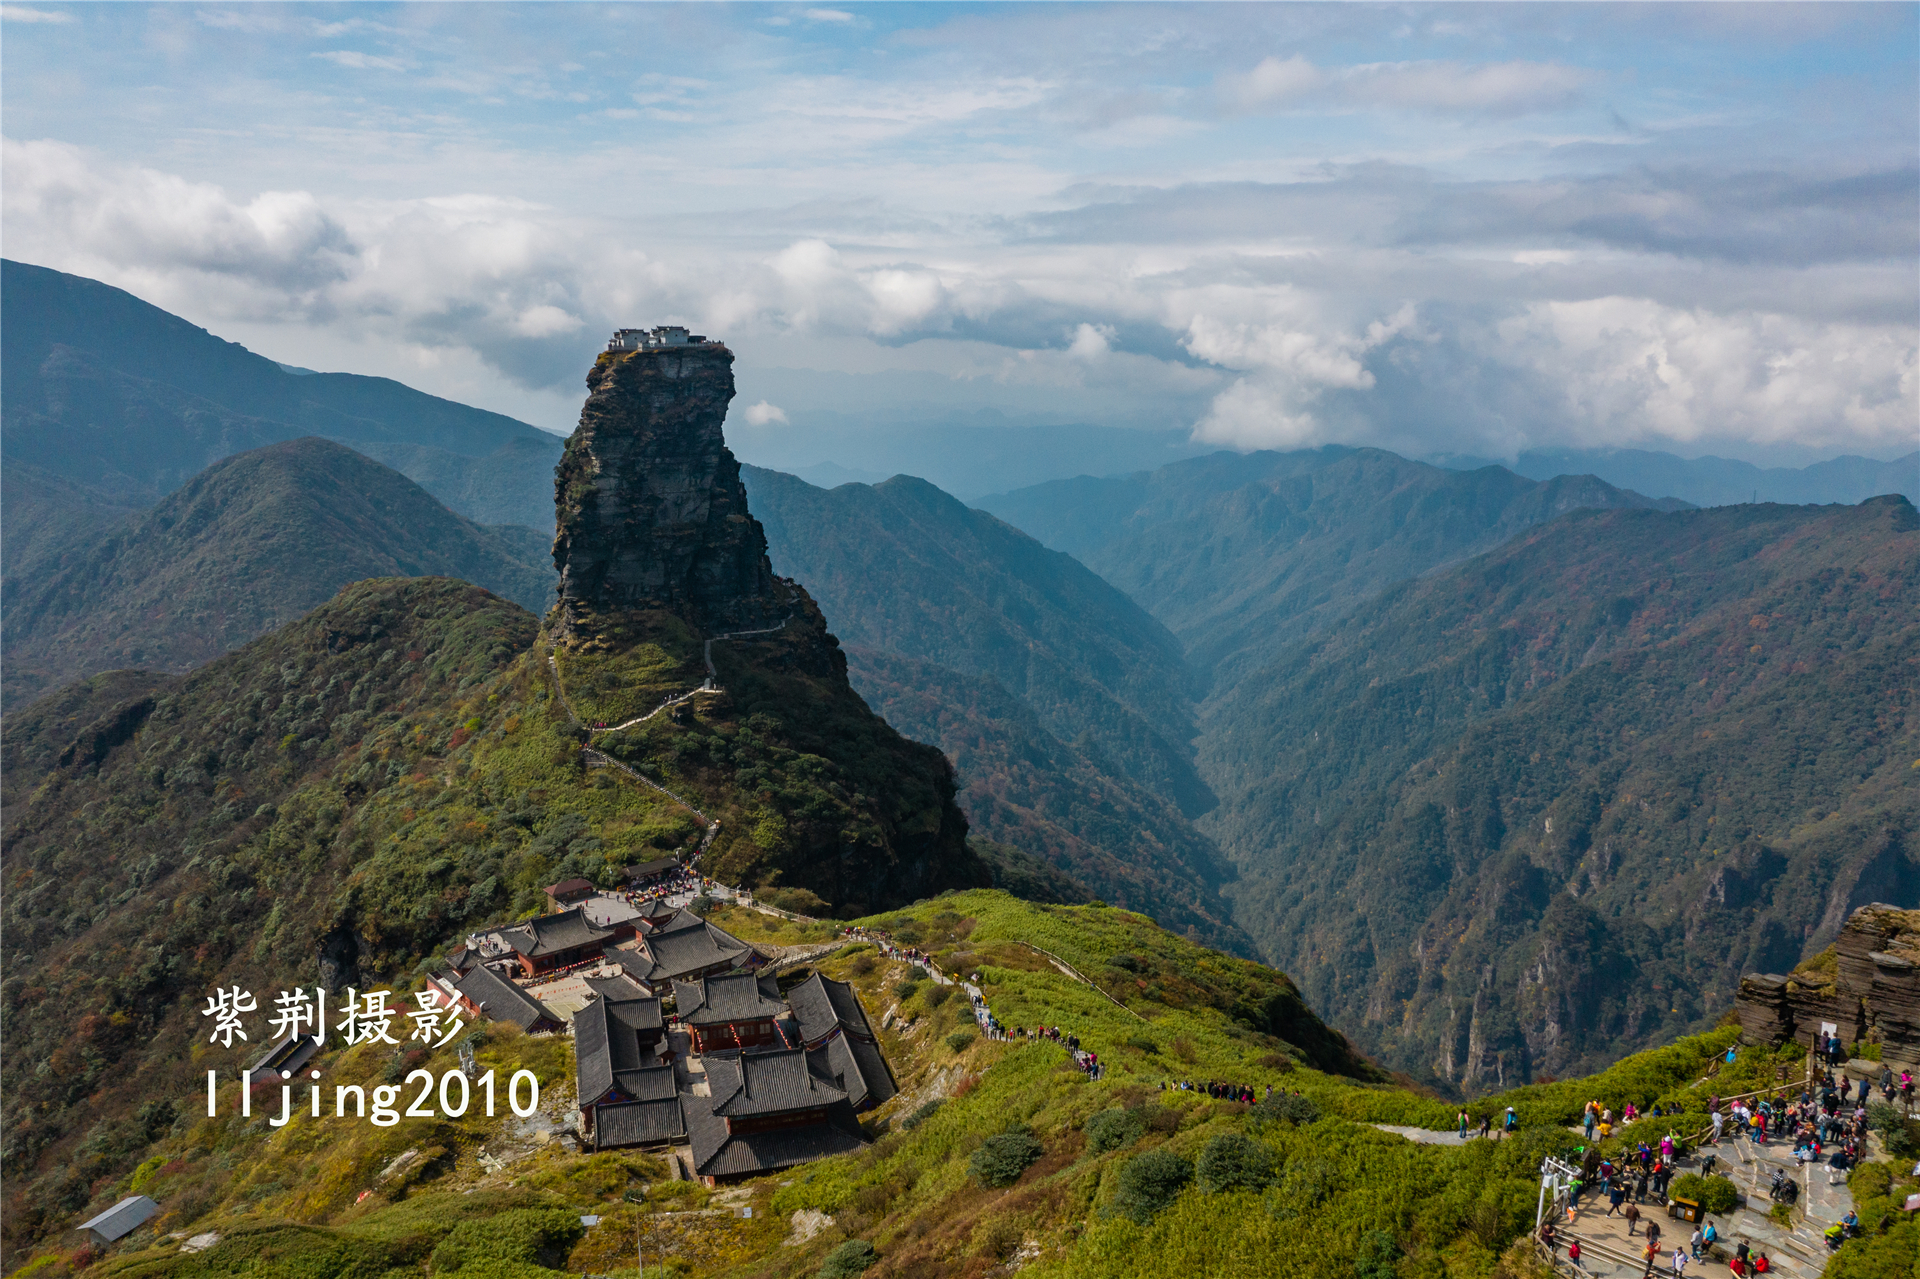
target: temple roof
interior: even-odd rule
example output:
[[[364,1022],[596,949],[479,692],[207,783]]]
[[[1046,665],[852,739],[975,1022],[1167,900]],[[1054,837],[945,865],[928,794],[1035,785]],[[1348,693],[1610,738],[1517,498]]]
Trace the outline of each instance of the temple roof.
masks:
[[[776,979],[770,975],[762,977],[751,973],[735,973],[674,982],[677,1015],[690,1026],[703,1027],[777,1017],[786,1012],[786,1005],[780,998]]]

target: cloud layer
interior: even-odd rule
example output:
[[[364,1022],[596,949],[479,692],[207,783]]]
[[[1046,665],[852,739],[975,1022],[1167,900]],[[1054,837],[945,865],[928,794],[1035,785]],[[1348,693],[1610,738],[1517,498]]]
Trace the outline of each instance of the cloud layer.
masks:
[[[1679,444],[1699,450],[1897,450],[1920,434],[1916,365],[1920,200],[1911,68],[1873,52],[1914,25],[1911,11],[1718,12],[1728,28],[1669,33],[1662,60],[1641,53],[1647,10],[1425,10],[1420,31],[1361,9],[1201,9],[927,11],[910,30],[877,9],[547,11],[544,26],[495,10],[7,8],[3,211],[8,254],[112,281],[243,341],[279,338],[562,429],[586,360],[615,325],[680,321],[724,336],[761,367],[945,377],[951,405],[1029,403],[1036,418],[1181,428],[1237,448],[1351,441],[1494,456],[1545,444]],[[831,409],[781,393],[742,410],[767,427]],[[1824,70],[1772,85],[1785,48]],[[1836,65],[1854,108],[1831,110]]]

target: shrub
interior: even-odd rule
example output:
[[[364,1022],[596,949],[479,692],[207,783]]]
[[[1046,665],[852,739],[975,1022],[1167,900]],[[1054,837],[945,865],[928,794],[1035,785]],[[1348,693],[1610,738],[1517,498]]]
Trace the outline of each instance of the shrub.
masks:
[[[974,1043],[977,1037],[974,1031],[962,1029],[954,1032],[946,1037],[945,1042],[955,1054],[963,1052]]]
[[[948,986],[935,984],[928,992],[926,1001],[930,1008],[938,1008],[948,1000],[953,994],[952,988]]]
[[[1256,1133],[1275,1125],[1302,1126],[1317,1122],[1321,1116],[1320,1106],[1311,1099],[1303,1095],[1279,1093],[1261,1100],[1255,1104],[1249,1113],[1249,1126]]]
[[[1089,1150],[1097,1154],[1133,1145],[1145,1132],[1145,1123],[1137,1111],[1113,1107],[1094,1114],[1085,1123],[1084,1132]]]
[[[1357,1279],[1397,1279],[1398,1273],[1396,1264],[1401,1255],[1401,1250],[1394,1236],[1387,1231],[1371,1230],[1363,1235],[1354,1260],[1354,1268]]]
[[[432,1273],[456,1272],[471,1263],[498,1260],[553,1266],[562,1265],[571,1250],[585,1232],[577,1213],[563,1210],[515,1209],[484,1218],[465,1221],[456,1226],[437,1246],[430,1257]]]
[[[921,983],[910,977],[901,981],[894,987],[892,992],[896,1000],[903,1003],[912,998],[918,991]]]
[[[1023,1129],[1013,1129],[988,1138],[974,1152],[969,1161],[969,1173],[983,1185],[997,1188],[1012,1185],[1029,1166],[1044,1153],[1041,1144],[1031,1133]]]
[[[852,1279],[874,1265],[879,1259],[877,1251],[871,1243],[860,1239],[846,1240],[828,1254],[817,1273],[818,1279]]]
[[[1197,1164],[1197,1178],[1201,1187],[1210,1192],[1262,1189],[1273,1183],[1274,1151],[1263,1143],[1240,1134],[1226,1133],[1215,1136],[1202,1151]]]
[[[1142,1225],[1149,1224],[1155,1215],[1170,1205],[1193,1179],[1194,1171],[1191,1161],[1161,1147],[1130,1159],[1121,1169],[1116,1193],[1112,1202],[1112,1211]]]
[[[1903,1159],[1920,1152],[1920,1142],[1915,1141],[1911,1127],[1899,1110],[1890,1104],[1875,1101],[1867,1107],[1867,1121],[1869,1128],[1881,1134],[1888,1153],[1896,1159]]]
[[[1135,1049],[1147,1055],[1153,1055],[1158,1053],[1159,1047],[1155,1041],[1145,1035],[1133,1035],[1122,1041],[1125,1046]]]
[[[1672,1197],[1683,1198],[1696,1201],[1709,1213],[1723,1215],[1731,1212],[1738,1206],[1739,1194],[1732,1181],[1722,1176],[1702,1176],[1698,1174],[1686,1174],[1674,1179],[1669,1192]]]
[[[943,1099],[934,1099],[923,1104],[914,1111],[902,1121],[902,1128],[907,1131],[911,1131],[933,1115],[944,1105]]]

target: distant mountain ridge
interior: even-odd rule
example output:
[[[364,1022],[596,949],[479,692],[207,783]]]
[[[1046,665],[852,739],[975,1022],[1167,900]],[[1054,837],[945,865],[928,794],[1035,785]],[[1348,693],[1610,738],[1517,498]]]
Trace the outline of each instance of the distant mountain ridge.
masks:
[[[1701,507],[1757,502],[1852,505],[1876,496],[1897,493],[1920,503],[1920,451],[1889,461],[1844,455],[1800,468],[1760,467],[1743,461],[1712,456],[1687,459],[1662,451],[1610,449],[1533,449],[1520,454],[1512,470],[1539,481],[1561,475],[1592,475],[1614,485],[1661,497],[1677,498]]]
[[[149,510],[78,532],[71,543],[43,549],[5,580],[4,690],[10,703],[29,699],[73,679],[122,666],[184,672],[300,617],[351,582],[374,576],[452,576],[471,581],[538,613],[550,602],[553,576],[543,539],[518,525],[487,529],[449,511],[411,481],[339,444],[309,436],[225,457]]]
[[[1584,476],[1536,482],[1497,467],[1458,473],[1375,449],[1329,446],[1294,452],[1219,453],[1128,476],[1057,481],[985,499],[980,505],[1049,545],[1074,555],[1141,604],[1180,638],[1199,679],[1222,689],[1284,643],[1333,621],[1365,597],[1446,563],[1490,549],[1527,528],[1577,508],[1674,507]]]
[[[9,461],[29,464],[132,504],[150,505],[223,456],[311,434],[335,440],[410,474],[460,513],[484,523],[522,523],[538,530],[551,527],[552,467],[563,445],[559,438],[511,418],[426,394],[389,379],[348,374],[296,373],[109,285],[45,268],[0,258],[0,446]]]

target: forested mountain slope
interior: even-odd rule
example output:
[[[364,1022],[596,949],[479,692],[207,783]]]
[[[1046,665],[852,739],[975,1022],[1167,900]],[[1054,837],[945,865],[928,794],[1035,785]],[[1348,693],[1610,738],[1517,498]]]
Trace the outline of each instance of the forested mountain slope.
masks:
[[[552,570],[540,538],[515,525],[491,530],[454,514],[405,477],[338,444],[310,437],[255,449],[217,462],[149,511],[110,523],[100,516],[63,523],[68,542],[37,548],[5,583],[5,693],[16,704],[74,679],[119,666],[184,671],[299,617],[354,580],[390,576],[457,576],[480,584],[539,612],[551,601]],[[69,494],[51,477],[43,509]]]
[[[1160,619],[1183,642],[1190,665],[1223,689],[1286,643],[1327,624],[1370,595],[1432,568],[1499,545],[1518,532],[1573,509],[1663,506],[1588,477],[1563,477],[1540,484],[1498,467],[1458,473],[1375,449],[1331,446],[1296,452],[1220,453],[1125,477],[1057,481],[982,500],[980,505],[1049,545],[1073,554]]]
[[[1292,971],[1315,1007],[1394,1066],[1472,1089],[1590,1068],[1619,1052],[1710,1021],[1728,1005],[1741,971],[1783,969],[1828,940],[1854,904],[1920,899],[1920,770],[1914,769],[1920,669],[1920,518],[1902,497],[1847,507],[1736,506],[1689,512],[1577,511],[1466,564],[1400,585],[1241,682],[1241,696],[1209,706],[1201,760],[1223,803],[1205,823],[1241,868],[1235,911],[1271,961]]]
[[[900,475],[879,485],[846,484],[827,491],[780,473],[744,467],[752,503],[766,530],[773,564],[812,591],[848,651],[850,677],[868,702],[905,733],[940,746],[957,764],[968,818],[981,834],[1043,856],[1101,896],[1238,950],[1249,944],[1230,924],[1216,888],[1224,872],[1216,849],[1188,820],[1213,804],[1192,763],[1193,712],[1177,640],[1138,606],[1076,561],[920,480]]]
[[[93,280],[10,260],[0,262],[0,445],[10,465],[25,462],[135,505],[150,505],[223,456],[311,434],[342,442],[400,469],[464,516],[487,523],[523,523],[543,532],[552,526],[551,470],[562,441],[523,422],[413,390],[390,379],[331,373],[300,375],[119,290]]]

